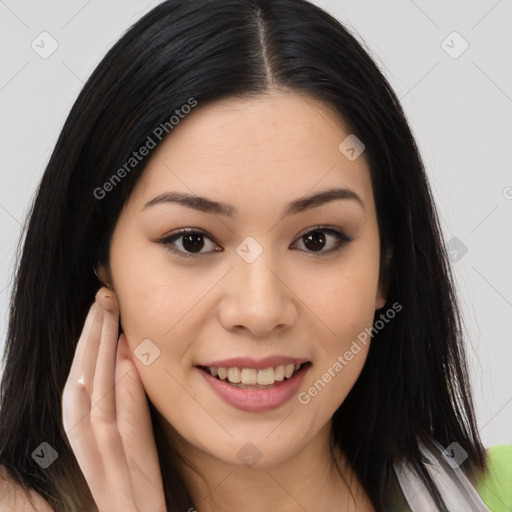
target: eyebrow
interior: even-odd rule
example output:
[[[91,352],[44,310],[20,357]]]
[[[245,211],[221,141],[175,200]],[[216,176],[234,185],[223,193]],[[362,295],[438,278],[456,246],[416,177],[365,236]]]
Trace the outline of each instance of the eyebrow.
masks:
[[[238,213],[236,208],[232,205],[226,203],[215,201],[210,199],[181,192],[166,192],[150,200],[144,205],[143,210],[154,205],[165,203],[177,203],[190,208],[206,213],[220,215],[232,218]],[[333,188],[306,197],[300,198],[289,203],[284,210],[284,216],[293,215],[335,200],[352,200],[365,209],[363,201],[357,193],[347,188]]]

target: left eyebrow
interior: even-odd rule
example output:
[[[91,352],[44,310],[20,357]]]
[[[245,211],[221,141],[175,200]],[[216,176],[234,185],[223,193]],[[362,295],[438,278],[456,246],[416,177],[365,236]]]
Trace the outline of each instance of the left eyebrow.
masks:
[[[190,208],[210,214],[220,215],[232,218],[238,213],[237,209],[232,205],[226,203],[215,201],[210,199],[181,192],[166,192],[150,200],[144,205],[143,210],[154,205],[164,203],[177,203]],[[302,198],[297,199],[289,203],[285,208],[284,215],[294,215],[309,209],[314,208],[335,200],[353,200],[365,210],[365,206],[362,200],[358,194],[352,190],[345,188],[333,188]]]

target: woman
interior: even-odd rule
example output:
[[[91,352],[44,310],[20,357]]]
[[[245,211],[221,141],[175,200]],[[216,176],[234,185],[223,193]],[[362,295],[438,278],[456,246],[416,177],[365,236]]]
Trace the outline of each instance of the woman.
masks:
[[[465,361],[458,308],[435,209],[420,157],[396,95],[366,52],[338,22],[322,10],[302,0],[170,0],[158,6],[140,20],[115,44],[91,76],[71,111],[42,180],[30,217],[11,306],[0,415],[0,462],[4,467],[5,508],[31,500],[36,510],[162,511],[301,510],[465,510],[487,510],[497,502],[509,505],[493,474],[503,468],[487,457],[476,427]]]

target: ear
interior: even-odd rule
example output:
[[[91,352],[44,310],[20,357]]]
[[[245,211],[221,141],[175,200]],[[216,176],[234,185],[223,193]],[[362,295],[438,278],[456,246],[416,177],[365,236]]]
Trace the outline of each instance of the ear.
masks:
[[[379,274],[379,281],[375,305],[375,310],[383,308],[386,303],[389,285],[389,271],[390,263],[394,253],[393,247],[389,247],[384,257],[384,261],[381,265],[381,270]]]
[[[110,284],[111,283],[111,279],[110,270],[108,266],[108,264],[97,264],[95,268],[96,269],[96,273],[98,277],[102,282],[106,284]]]

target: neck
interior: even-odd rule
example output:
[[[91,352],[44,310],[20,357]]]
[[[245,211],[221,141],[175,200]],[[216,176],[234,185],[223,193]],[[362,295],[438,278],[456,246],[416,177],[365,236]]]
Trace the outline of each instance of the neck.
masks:
[[[252,467],[230,464],[199,450],[190,444],[167,425],[167,437],[194,468],[179,462],[182,475],[197,512],[260,512],[264,510],[278,510],[282,512],[305,512],[303,510],[361,512],[374,512],[374,507],[347,460],[338,448],[333,447],[330,422],[317,435],[299,451],[288,459],[264,466],[259,464]]]

